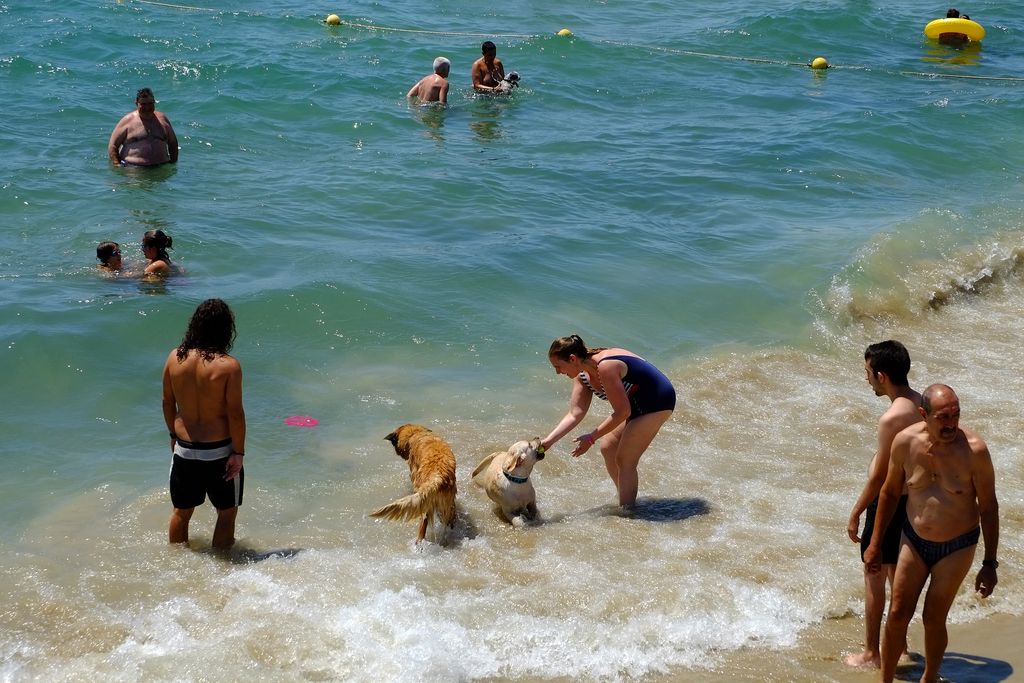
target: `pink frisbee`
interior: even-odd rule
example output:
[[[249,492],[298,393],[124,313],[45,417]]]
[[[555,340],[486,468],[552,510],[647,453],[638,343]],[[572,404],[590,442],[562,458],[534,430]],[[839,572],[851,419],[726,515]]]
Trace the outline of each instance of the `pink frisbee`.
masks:
[[[284,419],[285,424],[290,426],[305,427],[313,427],[319,424],[318,420],[309,416],[291,416]]]

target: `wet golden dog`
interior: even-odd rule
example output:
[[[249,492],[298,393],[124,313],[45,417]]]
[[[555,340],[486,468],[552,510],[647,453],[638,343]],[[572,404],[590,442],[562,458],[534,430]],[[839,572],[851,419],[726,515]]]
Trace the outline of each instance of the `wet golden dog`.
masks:
[[[529,478],[535,463],[545,457],[540,438],[536,438],[529,441],[517,441],[505,452],[497,452],[485,457],[473,472],[473,479],[483,472],[480,482],[490,499],[499,505],[506,520],[516,525],[536,519],[537,513],[535,490]]]
[[[384,438],[392,443],[397,454],[408,462],[414,492],[369,514],[373,516],[398,521],[407,521],[422,518],[416,542],[417,544],[424,539],[428,524],[434,516],[450,530],[454,527],[456,487],[456,463],[454,454],[446,442],[424,426],[413,424],[404,424]]]

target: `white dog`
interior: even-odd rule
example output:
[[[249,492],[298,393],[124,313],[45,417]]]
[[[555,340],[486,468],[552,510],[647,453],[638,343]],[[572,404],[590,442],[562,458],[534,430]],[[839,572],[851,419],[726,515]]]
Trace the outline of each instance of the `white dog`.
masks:
[[[535,463],[545,457],[540,438],[536,438],[529,441],[517,441],[505,452],[495,452],[485,458],[473,471],[473,478],[483,472],[482,481],[478,481],[484,488],[489,498],[500,506],[502,514],[508,521],[516,525],[536,519],[537,513],[534,487],[529,478]]]

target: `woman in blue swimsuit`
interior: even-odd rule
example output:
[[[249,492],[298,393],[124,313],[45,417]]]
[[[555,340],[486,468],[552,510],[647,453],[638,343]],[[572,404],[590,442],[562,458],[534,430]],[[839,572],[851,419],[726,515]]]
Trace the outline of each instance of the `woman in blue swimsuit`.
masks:
[[[548,358],[557,373],[572,378],[573,386],[568,412],[542,442],[544,448],[549,449],[583,420],[595,395],[609,402],[613,412],[599,424],[595,430],[574,439],[576,447],[572,454],[576,458],[587,452],[595,442],[599,442],[608,473],[617,488],[620,506],[629,507],[635,504],[638,488],[637,464],[639,460],[674,409],[676,397],[672,383],[655,366],[630,351],[620,348],[589,349],[578,335],[558,338],[550,346]]]

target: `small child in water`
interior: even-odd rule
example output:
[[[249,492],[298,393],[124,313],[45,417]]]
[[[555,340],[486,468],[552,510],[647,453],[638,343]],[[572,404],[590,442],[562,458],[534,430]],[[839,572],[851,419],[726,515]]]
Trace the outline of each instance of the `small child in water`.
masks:
[[[97,266],[100,270],[112,272],[117,272],[122,270],[122,262],[121,251],[118,243],[110,241],[103,241],[97,246],[96,255],[100,262]]]

